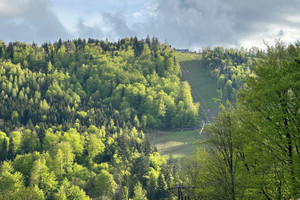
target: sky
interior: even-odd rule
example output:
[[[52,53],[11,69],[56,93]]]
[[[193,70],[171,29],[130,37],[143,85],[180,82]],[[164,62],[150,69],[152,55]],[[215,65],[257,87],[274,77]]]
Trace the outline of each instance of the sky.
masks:
[[[30,43],[35,42],[39,44],[49,41],[53,42],[62,39],[91,38],[114,41],[126,37],[136,36],[143,39],[148,35],[158,37],[160,42],[166,42],[176,48],[200,49],[206,47],[223,46],[229,48],[238,48],[242,46],[248,48],[255,46],[261,48],[265,47],[264,43],[273,44],[277,38],[289,44],[300,40],[300,0],[0,0],[0,39],[6,42],[17,41]]]

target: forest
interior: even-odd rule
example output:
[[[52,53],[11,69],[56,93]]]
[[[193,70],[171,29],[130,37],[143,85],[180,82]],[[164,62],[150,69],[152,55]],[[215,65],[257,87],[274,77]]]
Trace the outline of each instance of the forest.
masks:
[[[222,48],[206,49],[201,53],[200,66],[208,70],[211,78],[215,80],[220,96],[219,102],[227,101],[226,105],[220,104],[219,116],[205,128],[206,137],[196,152],[186,159],[182,167],[178,167],[178,161],[174,159],[164,160],[153,146],[145,133],[154,130],[170,130],[195,127],[199,122],[199,103],[194,103],[189,83],[184,80],[179,63],[171,46],[160,43],[156,37],[139,40],[135,37],[122,39],[116,42],[103,41],[92,39],[78,39],[71,41],[59,41],[40,45],[17,42],[0,43],[0,199],[118,199],[122,200],[129,199],[138,200],[175,199],[167,189],[183,182],[186,187],[185,195],[195,199],[293,199],[300,198],[300,119],[299,115],[300,95],[300,42],[288,45],[278,41],[275,46],[267,46],[267,51]]]
[[[181,80],[181,73],[180,68],[171,48],[166,45],[160,45],[156,38],[139,41],[135,38],[131,39],[127,38],[116,43],[112,43],[90,39],[86,42],[80,39],[72,41],[59,41],[53,44],[44,43],[40,48],[35,44],[30,45],[18,42],[7,45],[0,43],[1,72],[1,118],[6,121],[6,127],[10,127],[29,124],[49,126],[63,123],[64,129],[68,128],[78,119],[83,125],[98,124],[108,124],[111,118],[119,126],[142,128],[152,128],[167,129],[179,127],[191,127],[196,124],[198,115],[198,106],[193,103],[189,85]],[[12,116],[16,116],[15,120],[11,120]]]
[[[90,39],[87,41],[83,39],[45,43],[40,45],[17,42],[7,44],[0,42],[0,129],[1,164],[0,179],[0,199],[18,199],[22,198],[35,199],[144,199],[158,199],[171,196],[165,189],[179,180],[176,164],[165,160],[156,152],[143,132],[149,129],[159,129],[163,130],[182,127],[193,127],[198,121],[198,105],[193,102],[189,84],[181,79],[181,70],[170,46],[159,43],[156,38],[141,40],[134,38],[125,38],[115,43]]]

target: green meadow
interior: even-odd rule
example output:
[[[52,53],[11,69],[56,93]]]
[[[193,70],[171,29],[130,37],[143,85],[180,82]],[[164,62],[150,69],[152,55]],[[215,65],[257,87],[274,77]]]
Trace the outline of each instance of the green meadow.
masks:
[[[204,134],[200,135],[198,131],[174,131],[166,132],[156,131],[158,132],[147,133],[147,135],[152,143],[153,144],[154,144],[157,149],[164,158],[169,158],[170,156],[174,158],[183,158],[190,155],[191,153],[195,152],[197,147],[199,147],[199,143],[204,140]]]

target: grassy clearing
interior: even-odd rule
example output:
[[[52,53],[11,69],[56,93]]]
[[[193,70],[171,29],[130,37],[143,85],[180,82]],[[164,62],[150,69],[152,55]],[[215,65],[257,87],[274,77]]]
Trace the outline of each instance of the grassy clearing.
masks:
[[[201,55],[202,54],[194,53],[189,53],[175,52],[176,57],[180,63],[181,62],[191,60],[199,60]]]
[[[175,132],[163,132],[147,133],[147,135],[152,143],[153,144],[154,144],[160,154],[165,158],[169,158],[172,153],[172,158],[183,158],[190,155],[191,153],[196,151],[196,148],[200,145],[196,143],[198,143],[202,141],[204,136],[203,135],[199,135],[199,132],[195,131],[179,131]]]
[[[200,61],[198,60],[194,60],[190,61],[184,61],[180,63],[186,77],[192,88],[193,96],[197,97],[199,99],[200,103],[205,104],[209,108],[215,107],[217,105],[216,104],[213,100],[213,98],[217,98],[218,97],[217,90],[215,83],[215,81],[211,79],[211,78],[208,71],[204,69],[200,66]],[[203,100],[204,102],[201,101]]]
[[[218,98],[217,87],[216,89],[215,81],[209,76],[209,72],[201,67],[200,64],[200,60],[190,60],[188,61],[184,61],[180,62],[181,67],[185,78],[189,83],[191,86],[192,94],[194,98],[194,101],[199,102],[202,109],[201,110],[202,112],[206,112],[208,116],[210,119],[213,117],[217,116],[218,108],[219,104],[217,103],[212,99],[217,98]]]
[[[176,52],[176,56],[181,66],[183,74],[186,80],[190,83],[192,90],[192,94],[195,100],[201,102],[199,103],[204,105],[202,106],[210,109],[218,107],[218,104],[213,101],[213,98],[217,98],[218,97],[217,90],[215,83],[215,81],[211,79],[210,75],[209,77],[209,72],[201,67],[200,61],[201,57],[200,58],[201,54],[193,53],[188,53]]]

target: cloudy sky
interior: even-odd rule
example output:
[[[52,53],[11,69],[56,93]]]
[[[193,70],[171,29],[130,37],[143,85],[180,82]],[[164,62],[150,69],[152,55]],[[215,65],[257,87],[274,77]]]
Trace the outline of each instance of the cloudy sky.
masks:
[[[166,42],[177,48],[188,48],[197,49],[202,47],[211,46],[239,47],[244,46],[249,48],[253,46],[263,47],[263,42],[273,43],[275,39],[280,39],[288,43],[292,43],[300,39],[300,0],[0,0],[0,40],[9,41],[22,41],[30,43],[34,41],[40,44],[45,41],[55,41],[59,39],[90,38],[107,39],[114,41],[124,37],[136,36],[143,39],[148,35],[158,37],[161,42]]]

